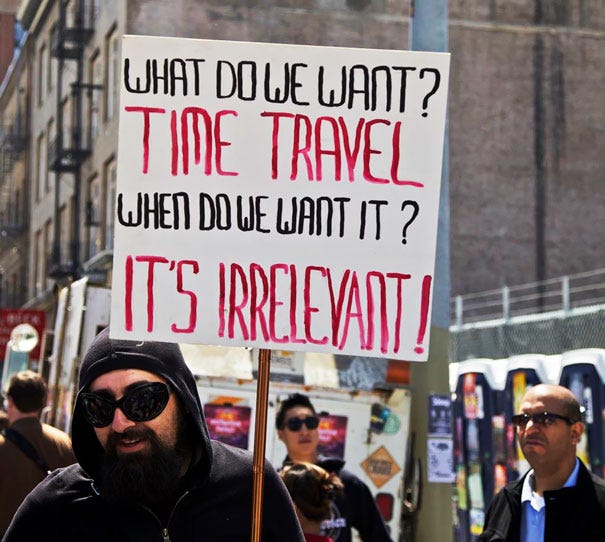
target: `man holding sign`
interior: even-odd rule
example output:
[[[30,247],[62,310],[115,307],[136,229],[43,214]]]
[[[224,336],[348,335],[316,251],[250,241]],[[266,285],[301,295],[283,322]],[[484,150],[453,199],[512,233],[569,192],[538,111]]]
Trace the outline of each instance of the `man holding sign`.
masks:
[[[54,471],[28,496],[18,511],[3,540],[7,542],[42,540],[53,542],[156,540],[179,542],[201,540],[233,542],[250,540],[252,508],[252,455],[248,452],[210,440],[194,378],[187,366],[177,345],[168,343],[123,341],[111,340],[106,329],[92,343],[82,362],[72,428],[73,449],[79,464]],[[289,495],[274,469],[265,462],[262,542],[304,541]]]

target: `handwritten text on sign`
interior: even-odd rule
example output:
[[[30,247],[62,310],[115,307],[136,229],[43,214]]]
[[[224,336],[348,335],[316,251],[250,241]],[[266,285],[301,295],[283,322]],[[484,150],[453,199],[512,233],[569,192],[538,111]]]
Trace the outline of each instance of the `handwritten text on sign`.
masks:
[[[440,54],[125,36],[123,47],[111,332],[112,337],[315,351],[417,360],[426,360],[435,251],[449,55]]]

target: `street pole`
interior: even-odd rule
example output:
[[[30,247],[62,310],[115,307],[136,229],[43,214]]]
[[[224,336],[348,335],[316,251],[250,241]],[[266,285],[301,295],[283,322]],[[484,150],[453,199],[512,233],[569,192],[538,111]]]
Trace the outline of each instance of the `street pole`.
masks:
[[[428,361],[424,363],[411,363],[412,404],[410,429],[415,435],[415,455],[420,458],[422,467],[422,493],[415,523],[415,542],[447,542],[452,540],[452,486],[447,483],[428,483],[427,475],[428,396],[432,394],[449,395],[449,326],[450,322],[449,305],[450,296],[449,217],[449,160],[448,131],[446,120],[439,215],[431,330]],[[448,27],[447,0],[411,0],[411,12],[409,38],[410,49],[419,51],[448,52]]]

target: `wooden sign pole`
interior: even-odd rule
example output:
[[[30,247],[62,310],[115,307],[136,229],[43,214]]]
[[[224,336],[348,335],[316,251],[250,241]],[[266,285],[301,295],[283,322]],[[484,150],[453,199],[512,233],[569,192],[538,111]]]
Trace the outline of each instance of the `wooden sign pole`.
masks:
[[[267,349],[260,349],[258,360],[257,387],[253,465],[253,488],[252,511],[252,525],[251,542],[261,542],[262,511],[264,476],[265,447],[266,439],[267,413],[268,403],[268,395],[270,376],[270,368],[271,350]]]

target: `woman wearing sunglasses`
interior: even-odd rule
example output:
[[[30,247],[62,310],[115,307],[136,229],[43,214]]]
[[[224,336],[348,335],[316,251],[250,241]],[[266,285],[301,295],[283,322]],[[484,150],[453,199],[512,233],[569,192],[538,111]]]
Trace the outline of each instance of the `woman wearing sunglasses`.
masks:
[[[605,481],[591,473],[576,456],[576,447],[584,430],[579,403],[569,389],[559,386],[542,384],[529,389],[521,401],[520,412],[512,417],[521,449],[532,468],[522,479],[508,484],[495,496],[486,514],[484,530],[479,540],[483,542],[567,542],[571,541],[596,542],[605,540]]]
[[[47,542],[99,542],[144,541],[183,542],[203,540],[249,542],[251,533],[252,455],[248,452],[210,440],[194,377],[187,367],[178,346],[173,344],[111,340],[106,329],[93,342],[82,361],[72,425],[72,443],[78,464],[53,472],[27,497],[10,526],[2,542],[18,542],[40,540]],[[304,541],[289,495],[274,469],[266,463],[264,479],[262,542]]]

